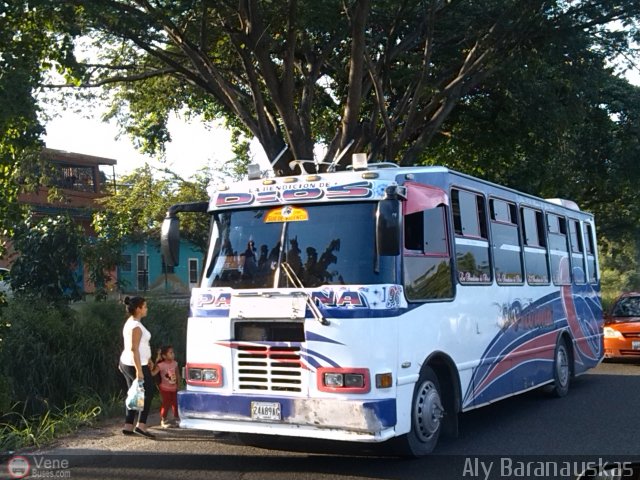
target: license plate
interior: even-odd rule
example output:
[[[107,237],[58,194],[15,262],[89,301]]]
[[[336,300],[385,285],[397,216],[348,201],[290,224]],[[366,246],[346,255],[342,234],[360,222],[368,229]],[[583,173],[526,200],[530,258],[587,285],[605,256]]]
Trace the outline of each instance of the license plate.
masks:
[[[640,341],[632,341],[632,349],[636,350],[640,350]]]
[[[276,402],[251,402],[251,418],[255,420],[281,420],[281,407],[280,403]]]

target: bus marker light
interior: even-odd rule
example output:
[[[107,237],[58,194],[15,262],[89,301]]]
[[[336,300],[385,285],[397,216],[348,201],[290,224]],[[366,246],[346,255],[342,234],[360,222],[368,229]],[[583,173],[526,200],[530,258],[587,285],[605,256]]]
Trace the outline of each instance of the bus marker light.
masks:
[[[379,388],[391,388],[393,384],[393,378],[391,373],[384,373],[380,374],[376,374],[375,378],[376,380],[376,387]]]

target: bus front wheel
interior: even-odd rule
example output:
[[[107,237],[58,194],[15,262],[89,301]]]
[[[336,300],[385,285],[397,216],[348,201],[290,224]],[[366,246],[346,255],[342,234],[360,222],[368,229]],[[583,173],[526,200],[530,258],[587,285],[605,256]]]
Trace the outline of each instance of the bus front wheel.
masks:
[[[437,444],[442,428],[442,420],[444,413],[439,382],[435,372],[429,367],[425,367],[421,373],[414,390],[411,412],[411,431],[397,439],[398,453],[403,456],[420,457],[431,453]]]

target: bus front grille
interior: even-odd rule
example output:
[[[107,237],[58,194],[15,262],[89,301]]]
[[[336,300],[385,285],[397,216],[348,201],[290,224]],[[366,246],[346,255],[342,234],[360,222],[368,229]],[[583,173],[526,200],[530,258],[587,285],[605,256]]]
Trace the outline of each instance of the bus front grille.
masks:
[[[256,345],[239,345],[236,350],[234,374],[234,389],[242,391],[269,392],[302,392],[304,380],[299,347],[266,346]]]

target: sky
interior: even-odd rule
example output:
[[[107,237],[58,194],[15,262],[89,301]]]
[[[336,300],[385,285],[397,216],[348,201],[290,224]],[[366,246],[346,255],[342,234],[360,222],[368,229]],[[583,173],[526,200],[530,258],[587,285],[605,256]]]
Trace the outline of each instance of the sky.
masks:
[[[153,167],[171,169],[185,178],[189,178],[199,169],[208,165],[214,167],[233,158],[230,141],[230,132],[221,126],[208,128],[197,120],[189,122],[176,116],[170,117],[169,128],[172,140],[166,147],[166,157],[164,163],[138,152],[130,139],[125,134],[118,139],[118,128],[115,122],[106,123],[97,118],[85,118],[80,114],[70,110],[56,113],[56,117],[46,123],[45,145],[49,148],[116,159],[118,163],[115,167],[115,172],[118,177],[148,163]],[[257,157],[265,155],[258,143],[252,142],[252,151]],[[113,172],[111,166],[102,168],[110,176]]]

